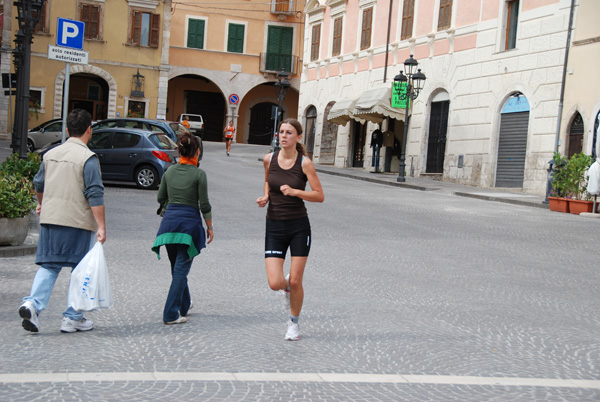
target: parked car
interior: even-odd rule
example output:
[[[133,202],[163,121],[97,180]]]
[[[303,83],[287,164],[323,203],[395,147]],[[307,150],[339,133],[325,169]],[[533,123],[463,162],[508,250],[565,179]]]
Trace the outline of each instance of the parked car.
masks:
[[[185,113],[178,116],[178,122],[181,123],[186,119],[189,125],[190,132],[202,138],[204,134],[204,125],[203,116],[196,114],[189,114]]]
[[[62,119],[53,119],[29,130],[27,134],[27,144],[28,152],[32,152],[37,149],[44,147],[46,145],[62,139]]]
[[[97,154],[99,159],[103,180],[126,181],[133,181],[140,189],[153,189],[157,187],[166,169],[177,161],[177,146],[166,134],[152,132],[144,130],[125,128],[95,129],[88,147]]]
[[[141,118],[112,118],[98,121],[93,124],[91,129],[95,130],[102,128],[123,127],[128,128],[142,129],[158,133],[163,133],[167,135],[175,142],[177,142],[179,136],[186,132],[192,132],[180,123],[170,121]],[[203,151],[202,141],[200,141],[200,160],[202,159]]]

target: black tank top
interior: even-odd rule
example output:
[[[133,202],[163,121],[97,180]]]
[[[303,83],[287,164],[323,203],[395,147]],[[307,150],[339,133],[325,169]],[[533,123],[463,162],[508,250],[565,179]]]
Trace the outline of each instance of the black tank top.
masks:
[[[302,170],[302,161],[303,155],[299,153],[293,166],[287,170],[281,168],[278,163],[278,159],[279,151],[276,151],[273,155],[270,163],[268,176],[269,194],[269,202],[267,212],[267,219],[276,220],[285,220],[301,218],[307,216],[307,211],[304,202],[301,198],[293,196],[286,196],[280,191],[280,187],[285,184],[295,189],[301,190],[305,190],[307,181],[307,177]]]

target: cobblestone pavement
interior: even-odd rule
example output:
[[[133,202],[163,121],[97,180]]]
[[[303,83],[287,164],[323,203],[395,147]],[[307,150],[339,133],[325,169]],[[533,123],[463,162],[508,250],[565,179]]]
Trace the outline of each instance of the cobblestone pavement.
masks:
[[[23,296],[28,294],[36,269],[33,256],[0,258],[0,323],[4,340],[0,343],[0,401],[164,401],[168,400],[261,401],[313,400],[392,401],[600,401],[600,306],[598,256],[599,221],[537,208],[484,201],[447,194],[400,188],[324,174],[320,175],[326,196],[325,204],[308,204],[314,240],[305,276],[305,302],[300,323],[302,338],[298,343],[283,341],[287,315],[277,294],[268,289],[263,262],[264,210],[256,207],[255,201],[262,191],[263,169],[258,157],[267,151],[267,147],[233,145],[232,155],[227,158],[223,144],[207,143],[202,167],[208,174],[216,240],[195,259],[189,279],[194,305],[188,324],[165,327],[160,318],[170,279],[167,256],[159,261],[150,250],[159,223],[155,191],[141,191],[130,185],[106,185],[108,239],[105,248],[115,300],[115,308],[86,314],[96,323],[93,332],[66,334],[58,332],[68,284],[67,270],[59,277],[48,308],[40,317],[41,333],[32,335],[21,328],[17,310]]]

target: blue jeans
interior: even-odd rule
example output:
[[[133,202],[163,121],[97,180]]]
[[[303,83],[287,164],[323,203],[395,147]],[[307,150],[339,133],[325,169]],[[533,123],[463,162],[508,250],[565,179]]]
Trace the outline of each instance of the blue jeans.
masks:
[[[180,315],[186,316],[190,306],[191,301],[187,279],[193,260],[189,258],[187,251],[188,246],[181,244],[167,244],[165,247],[167,251],[171,266],[172,280],[165,305],[163,315],[163,321],[168,322],[173,321],[178,319]]]
[[[34,307],[38,313],[46,309],[54,286],[60,272],[63,267],[59,264],[45,263],[38,270],[33,282],[30,296],[24,298],[22,302],[29,301],[33,303]],[[83,316],[83,312],[78,312],[68,305],[67,309],[63,312],[63,316],[73,320],[80,320]]]

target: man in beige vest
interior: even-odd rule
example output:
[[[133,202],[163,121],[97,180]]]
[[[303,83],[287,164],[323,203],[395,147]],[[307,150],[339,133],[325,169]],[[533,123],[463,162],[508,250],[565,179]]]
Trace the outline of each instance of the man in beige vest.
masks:
[[[34,333],[39,331],[39,313],[46,308],[55,282],[62,268],[69,267],[74,268],[97,241],[104,243],[106,239],[104,202],[104,191],[98,158],[87,146],[92,137],[91,116],[86,110],[75,109],[67,117],[67,131],[70,137],[65,143],[47,152],[34,181],[38,202],[36,211],[40,216],[40,232],[35,264],[40,265],[33,283],[30,296],[25,297],[19,311],[24,329]],[[60,328],[61,332],[87,331],[93,329],[93,322],[84,318],[82,313],[69,306],[64,312]]]

